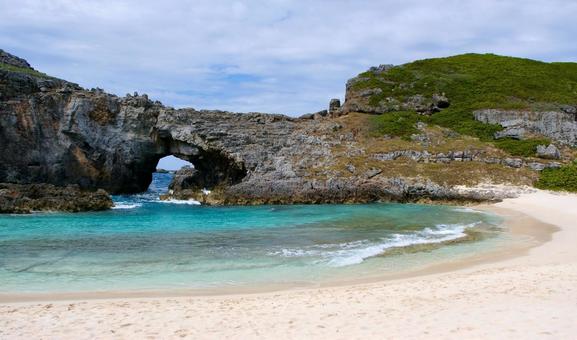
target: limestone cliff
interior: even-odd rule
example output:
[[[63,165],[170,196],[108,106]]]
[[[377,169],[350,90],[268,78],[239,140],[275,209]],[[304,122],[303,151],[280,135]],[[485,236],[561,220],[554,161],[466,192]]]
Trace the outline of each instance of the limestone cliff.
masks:
[[[420,122],[412,127],[410,140],[375,133],[371,118],[361,112],[384,113],[411,109],[425,115],[433,115],[453,104],[442,92],[410,96],[401,101],[379,101],[379,111],[363,110],[363,105],[371,105],[371,95],[383,98],[383,89],[359,94],[359,88],[349,84],[344,108],[338,108],[337,100],[331,103],[330,112],[295,118],[280,115],[168,108],[139,94],[118,97],[97,89],[87,90],[66,81],[52,78],[34,70],[24,61],[2,52],[0,62],[0,94],[0,182],[25,184],[48,183],[60,186],[74,184],[85,190],[104,189],[110,193],[134,193],[146,190],[159,159],[167,155],[174,155],[194,164],[195,170],[181,173],[171,195],[178,198],[195,198],[214,204],[361,202],[380,200],[412,201],[425,199],[458,200],[478,200],[500,198],[496,194],[456,190],[457,184],[473,185],[484,182],[531,184],[539,170],[560,164],[535,158],[518,158],[496,149],[493,145],[437,125]],[[387,72],[389,68],[384,67],[370,72]]]

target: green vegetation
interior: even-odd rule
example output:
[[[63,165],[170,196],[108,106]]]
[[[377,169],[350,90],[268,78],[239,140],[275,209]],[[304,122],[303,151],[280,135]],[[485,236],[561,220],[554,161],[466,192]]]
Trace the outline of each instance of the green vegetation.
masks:
[[[45,74],[32,69],[18,67],[11,65],[0,63],[0,70],[4,70],[6,71],[22,73],[41,78],[48,78],[50,79],[54,77],[52,77]]]
[[[535,185],[537,188],[551,190],[564,191],[577,192],[577,160],[572,163],[557,169],[546,169],[542,171],[539,179]]]
[[[392,97],[403,101],[408,97],[418,94],[430,96],[436,93],[444,93],[451,101],[451,107],[432,117],[444,123],[452,120],[447,116],[458,116],[461,120],[465,118],[472,119],[472,111],[485,108],[519,109],[533,108],[542,103],[577,104],[577,63],[548,63],[525,59],[485,54],[467,54],[451,57],[422,60],[392,68],[384,74],[377,75],[369,71],[362,74],[367,80],[356,83],[353,87],[357,89],[380,88],[384,91],[370,99],[372,103],[377,103],[386,97]]]
[[[451,102],[451,106],[429,117],[417,116],[417,120],[449,128],[459,133],[477,137],[484,141],[492,141],[495,133],[502,128],[497,125],[484,124],[474,120],[473,112],[478,109],[520,109],[543,110],[555,108],[562,104],[577,105],[577,63],[548,63],[526,59],[500,56],[489,54],[466,54],[452,57],[422,60],[392,68],[383,74],[376,74],[370,71],[361,74],[362,80],[353,85],[353,91],[379,87],[383,92],[369,97],[369,104],[376,106],[386,98],[392,98],[404,103],[409,97],[419,94],[429,98],[434,94],[445,94]],[[535,141],[522,141],[507,140],[494,142],[496,146],[516,155],[533,155]],[[388,129],[382,126],[389,119],[375,119],[375,131],[383,131]],[[391,119],[397,125],[390,130],[412,132],[407,127],[400,128],[396,119]],[[407,117],[407,113],[403,111],[402,116]]]
[[[497,147],[505,151],[514,156],[529,157],[535,156],[536,152],[537,146],[542,145],[550,145],[550,140],[542,138],[538,138],[522,140],[518,140],[509,138],[504,139],[496,140],[494,143]]]
[[[393,112],[393,113],[382,115],[376,115],[371,117],[371,123],[373,126],[373,133],[381,136],[386,135],[397,137],[401,137],[408,140],[410,136],[419,132],[415,126],[419,118],[417,114],[413,112]]]

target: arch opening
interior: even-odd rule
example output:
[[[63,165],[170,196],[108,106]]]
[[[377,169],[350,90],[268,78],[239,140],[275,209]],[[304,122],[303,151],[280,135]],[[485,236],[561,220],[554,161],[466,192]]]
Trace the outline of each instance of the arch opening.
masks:
[[[156,168],[157,173],[171,172],[175,172],[185,167],[194,167],[192,163],[188,161],[179,158],[172,155],[167,156],[163,157],[158,161]]]
[[[215,148],[204,148],[181,141],[174,140],[169,136],[158,139],[160,149],[155,160],[155,167],[151,167],[149,192],[152,186],[156,186],[155,191],[159,192],[157,178],[164,178],[165,189],[160,194],[162,199],[192,199],[205,201],[207,192],[222,191],[227,187],[241,182],[247,174],[244,163],[237,160],[223,150]]]
[[[173,179],[168,188],[170,195],[178,199],[192,198],[196,199],[203,198],[208,192],[221,189],[239,183],[248,174],[243,164],[239,164],[219,150],[207,150],[198,148],[191,154],[185,155],[179,154],[175,154],[176,157],[188,160],[193,165],[189,167],[184,167],[176,171]]]
[[[146,192],[159,196],[165,195],[169,192],[169,188],[173,181],[177,173],[183,169],[193,168],[193,164],[185,160],[176,157],[172,155],[168,155],[161,158],[157,161],[150,178],[150,182],[147,188]]]

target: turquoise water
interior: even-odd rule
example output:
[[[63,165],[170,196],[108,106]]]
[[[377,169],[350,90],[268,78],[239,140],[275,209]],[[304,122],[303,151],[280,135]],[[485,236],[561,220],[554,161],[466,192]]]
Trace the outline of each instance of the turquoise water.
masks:
[[[187,202],[165,203],[158,201],[158,193],[165,191],[170,178],[169,174],[157,174],[149,192],[141,195],[115,197],[116,209],[104,212],[71,214],[59,213],[41,213],[24,216],[10,215],[0,216],[0,292],[103,291],[109,290],[238,287],[259,284],[283,284],[306,285],[325,281],[379,275],[426,265],[436,261],[466,256],[495,245],[501,234],[499,217],[472,210],[441,206],[388,204],[231,207],[212,207],[196,205]],[[399,254],[399,249],[413,245],[431,245],[464,238],[472,230],[484,235],[481,241],[452,243],[439,247]]]

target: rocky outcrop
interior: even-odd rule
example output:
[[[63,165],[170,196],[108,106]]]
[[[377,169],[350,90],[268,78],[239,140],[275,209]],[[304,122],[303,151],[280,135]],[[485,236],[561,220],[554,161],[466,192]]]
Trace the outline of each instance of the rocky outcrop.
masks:
[[[32,72],[21,72],[0,68],[0,146],[0,181],[25,185],[47,183],[58,186],[77,185],[79,190],[103,189],[113,194],[142,192],[147,189],[159,159],[170,154],[192,163],[195,167],[180,171],[171,185],[169,196],[176,198],[194,198],[212,204],[307,203],[362,202],[381,200],[412,201],[423,199],[452,200],[460,199],[473,200],[497,198],[463,193],[425,178],[406,178],[389,175],[385,169],[375,165],[341,166],[336,159],[357,157],[365,152],[357,137],[358,128],[344,132],[340,115],[346,109],[360,111],[349,91],[343,108],[334,100],[329,110],[297,118],[273,114],[251,113],[244,114],[221,111],[170,108],[137,94],[120,97],[108,94],[99,89],[85,90],[71,83]],[[402,103],[385,102],[386,110],[394,110],[397,104],[427,114],[448,106],[449,99],[440,94],[429,97],[414,95]],[[457,151],[449,155],[434,154],[435,161],[466,161],[476,156]],[[505,159],[498,163],[515,168],[526,165],[525,160]],[[379,89],[366,89],[353,95],[360,98]],[[377,67],[373,72],[388,72],[390,66]],[[402,155],[424,159],[432,155]],[[381,159],[401,157],[382,153]],[[379,161],[366,155],[366,161]]]
[[[536,153],[538,157],[546,159],[560,159],[561,155],[559,149],[553,144],[548,145],[550,146],[542,145],[537,146]]]
[[[361,90],[356,90],[349,83],[347,87],[345,103],[339,111],[342,115],[351,112],[358,112],[374,114],[383,114],[391,112],[406,111],[413,111],[423,115],[431,115],[444,109],[450,106],[450,100],[443,94],[435,94],[430,97],[418,94],[407,98],[401,101],[393,97],[384,97],[376,103],[370,102],[383,91],[379,88],[372,88]]]
[[[8,53],[1,49],[0,50],[0,63],[20,68],[28,69],[32,70],[32,68],[29,63],[25,60],[23,59]]]
[[[381,161],[394,161],[398,159],[403,158],[422,163],[439,163],[462,162],[479,162],[489,164],[500,164],[507,167],[514,168],[528,167],[533,170],[538,171],[548,168],[558,168],[562,165],[557,162],[548,162],[544,163],[531,160],[525,160],[521,158],[500,157],[496,157],[484,154],[483,151],[475,150],[452,151],[440,153],[431,153],[427,151],[407,150],[400,150],[384,153],[377,153],[372,155],[372,158]],[[540,157],[548,159],[559,159],[559,152],[554,145],[549,145]]]
[[[394,177],[377,176],[383,171],[374,169],[362,177],[342,178],[336,178],[326,181],[321,181],[302,179],[296,179],[271,182],[242,183],[228,189],[226,193],[225,204],[283,204],[306,203],[358,203],[380,201],[411,202],[442,201],[447,202],[466,201],[470,202],[483,201],[494,201],[508,197],[499,192],[490,192],[480,193],[472,191],[464,192],[426,180]]]
[[[99,190],[92,192],[80,190],[78,186],[71,185],[64,187],[59,187],[48,184],[33,184],[27,185],[0,183],[0,213],[16,213],[18,214],[42,211],[65,211],[69,212],[92,211],[106,210],[112,207],[113,203],[111,199],[105,191]]]
[[[150,135],[162,106],[149,100],[143,96],[129,96],[121,98],[97,90],[86,91],[74,84],[59,80],[38,78],[31,75],[0,70],[0,144],[4,146],[0,154],[0,182],[23,183],[35,183],[44,182],[58,185],[77,184],[84,189],[103,188],[112,193],[139,192],[149,184],[159,154],[158,147]]]
[[[111,193],[132,193],[146,190],[159,159],[167,155],[174,155],[193,163],[197,172],[197,182],[208,188],[229,186],[252,179],[273,180],[302,176],[308,166],[314,165],[319,155],[327,156],[330,152],[325,141],[311,132],[324,129],[330,131],[336,124],[332,122],[304,121],[284,116],[254,113],[240,114],[221,111],[199,111],[192,109],[175,110],[150,100],[144,95],[113,96],[97,89],[88,91],[64,81],[0,69],[0,84],[2,95],[0,102],[0,144],[4,146],[0,153],[0,182],[21,183],[50,183],[56,185],[76,184],[85,189],[102,188]],[[292,160],[296,154],[301,158],[299,164],[294,164]]]
[[[338,116],[340,112],[341,106],[341,104],[340,99],[337,99],[335,98],[330,100],[328,112],[332,117]]]
[[[575,113],[576,109],[570,106],[564,106],[555,111],[544,111],[540,112],[536,111],[500,110],[495,109],[479,110],[474,112],[475,119],[484,123],[493,124],[497,124],[503,127],[504,131],[500,132],[497,137],[511,137],[521,139],[527,132],[546,136],[559,143],[575,147],[577,144],[577,117]]]
[[[345,101],[343,105],[338,111],[339,114],[346,114],[350,112],[359,112],[373,114],[383,114],[391,112],[404,111],[413,111],[423,115],[431,115],[444,109],[450,107],[450,99],[443,93],[437,93],[429,96],[418,93],[400,100],[392,95],[382,95],[385,91],[372,81],[371,76],[382,76],[395,67],[392,65],[381,65],[377,67],[371,67],[367,73],[358,76],[349,80],[346,85],[346,90]],[[397,83],[387,80],[387,85],[396,85],[400,88],[410,88],[412,84]],[[372,87],[358,86],[362,83],[372,84]]]

